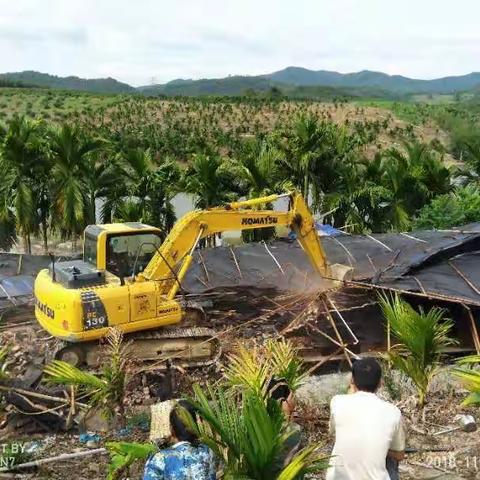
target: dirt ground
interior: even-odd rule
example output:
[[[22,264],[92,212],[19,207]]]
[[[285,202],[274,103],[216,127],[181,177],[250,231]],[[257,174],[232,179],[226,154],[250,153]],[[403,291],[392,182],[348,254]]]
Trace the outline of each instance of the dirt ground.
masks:
[[[384,385],[378,394],[383,398],[396,404],[402,412],[407,433],[407,447],[419,451],[408,454],[400,466],[400,480],[435,479],[480,479],[480,431],[470,432],[455,431],[448,433],[438,434],[455,426],[454,417],[459,414],[470,414],[479,422],[479,408],[464,408],[460,405],[466,394],[462,387],[451,374],[450,368],[446,366],[433,381],[427,404],[423,410],[419,410],[416,404],[414,389],[410,383],[397,375],[390,381],[394,386],[388,389]],[[346,392],[350,378],[349,374],[332,374],[308,379],[307,384],[300,389],[297,396],[301,402],[297,414],[297,421],[302,424],[308,438],[325,444],[324,450],[328,455],[333,445],[328,432],[329,410],[329,401],[333,395]],[[401,397],[392,399],[392,390]]]
[[[410,383],[397,376],[393,376],[388,383],[389,388],[382,388],[381,395],[397,404],[403,413],[408,433],[408,446],[421,451],[417,453],[409,454],[401,466],[401,480],[428,479],[480,479],[480,432],[466,433],[457,431],[440,435],[433,435],[454,425],[454,415],[469,413],[480,422],[479,409],[462,408],[460,404],[466,393],[453,377],[446,366],[433,383],[427,406],[422,412],[416,407],[414,392]],[[50,432],[27,434],[21,431],[12,431],[4,424],[5,414],[0,407],[0,444],[7,442],[38,442],[36,457],[41,458],[102,447],[107,440],[142,441],[148,438],[148,429],[142,428],[136,423],[139,418],[143,418],[151,405],[159,400],[148,386],[149,378],[137,375],[132,380],[129,386],[127,419],[128,431],[124,434],[117,431],[108,436],[100,435],[99,441],[88,445],[81,443],[78,433]],[[345,393],[349,381],[348,374],[333,374],[311,377],[298,393],[298,407],[295,420],[303,426],[306,441],[320,441],[326,454],[331,453],[332,441],[328,434],[329,402],[334,394]],[[51,352],[55,341],[32,320],[0,325],[0,345],[11,344],[12,376],[19,376],[29,363]],[[84,458],[44,465],[35,470],[26,472],[23,478],[42,479],[68,479],[75,471],[75,478],[89,480],[105,478],[109,457],[103,453]],[[221,367],[215,365],[201,369],[193,369],[176,375],[176,397],[191,394],[191,385],[196,382],[203,383],[221,376]],[[141,478],[141,464],[132,470],[129,478]],[[321,475],[316,478],[325,478]]]

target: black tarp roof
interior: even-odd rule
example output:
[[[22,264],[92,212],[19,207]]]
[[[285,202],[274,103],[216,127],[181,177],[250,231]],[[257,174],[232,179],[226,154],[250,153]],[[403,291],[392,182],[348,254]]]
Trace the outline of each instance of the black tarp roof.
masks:
[[[443,231],[419,231],[402,234],[394,233],[367,235],[341,235],[334,237],[321,237],[330,264],[338,263],[351,266],[353,270],[353,280],[386,288],[428,294],[475,306],[480,306],[480,223],[474,223],[455,230]],[[249,244],[233,247],[219,247],[195,252],[195,259],[183,283],[184,289],[189,292],[200,293],[211,289],[242,286],[247,287],[305,290],[311,288],[328,287],[328,282],[323,282],[314,272],[299,244],[279,240],[270,244]],[[20,255],[1,253],[0,258],[0,297],[8,295],[14,296],[30,294],[33,283],[29,277],[33,277],[42,268],[46,268],[50,261],[49,257],[23,255],[20,263]]]
[[[321,238],[328,259],[331,264],[338,263],[351,266],[353,270],[353,281],[371,284],[390,289],[429,294],[457,302],[480,306],[480,222],[454,230],[444,231],[418,231],[401,234],[395,233],[368,235],[343,235]],[[264,244],[250,244],[232,248],[224,247],[199,252],[184,283],[186,290],[197,292],[216,287],[247,285],[267,288],[271,287],[303,289],[322,286],[320,279],[314,273],[304,253],[298,244],[278,241],[268,247],[269,253]]]

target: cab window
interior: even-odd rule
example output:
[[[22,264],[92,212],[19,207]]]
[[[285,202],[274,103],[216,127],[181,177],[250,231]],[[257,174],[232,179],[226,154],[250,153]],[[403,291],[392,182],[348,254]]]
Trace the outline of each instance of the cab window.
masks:
[[[90,263],[96,268],[97,266],[97,239],[88,235],[85,235],[84,244],[84,261]]]
[[[113,235],[108,237],[107,244],[106,258],[108,271],[118,276],[122,275],[128,277],[143,271],[146,267],[156,251],[160,247],[161,243],[160,237],[154,233],[136,233],[130,234]]]

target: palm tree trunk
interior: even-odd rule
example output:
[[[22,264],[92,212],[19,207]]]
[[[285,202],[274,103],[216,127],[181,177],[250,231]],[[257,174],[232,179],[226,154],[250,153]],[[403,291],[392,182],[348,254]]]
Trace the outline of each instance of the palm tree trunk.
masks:
[[[27,250],[28,248],[27,252],[30,256],[32,252],[31,247],[31,237],[29,232],[27,235]]]
[[[47,223],[46,218],[42,218],[42,226],[43,246],[45,255],[49,254],[48,253],[48,238]]]
[[[96,197],[94,192],[93,191],[90,195],[90,204],[91,214],[90,212],[91,218],[91,223],[94,224],[96,223],[96,208],[95,201]]]

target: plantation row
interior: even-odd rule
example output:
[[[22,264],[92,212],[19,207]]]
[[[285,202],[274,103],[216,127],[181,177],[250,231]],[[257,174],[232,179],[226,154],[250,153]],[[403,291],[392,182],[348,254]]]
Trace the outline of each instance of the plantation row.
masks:
[[[29,251],[31,236],[43,235],[45,250],[51,234],[74,239],[100,215],[103,221],[141,221],[159,226],[168,232],[175,220],[171,199],[180,192],[192,193],[197,208],[207,208],[244,196],[254,197],[296,188],[307,198],[314,213],[325,213],[323,221],[352,232],[404,231],[416,227],[446,227],[480,219],[480,194],[475,182],[480,169],[480,147],[472,119],[457,121],[451,154],[462,163],[449,168],[443,159],[449,148],[433,137],[429,142],[419,137],[413,125],[397,125],[389,114],[383,118],[356,120],[354,114],[362,115],[362,107],[351,106],[347,118],[334,118],[337,105],[323,106],[314,102],[266,102],[163,101],[132,98],[64,121],[60,124],[14,115],[0,131],[0,161],[4,179],[0,188],[0,222],[1,246],[8,249],[16,235],[22,237]],[[97,199],[102,199],[101,213],[96,211]],[[464,126],[467,121],[469,129],[466,134]]]

